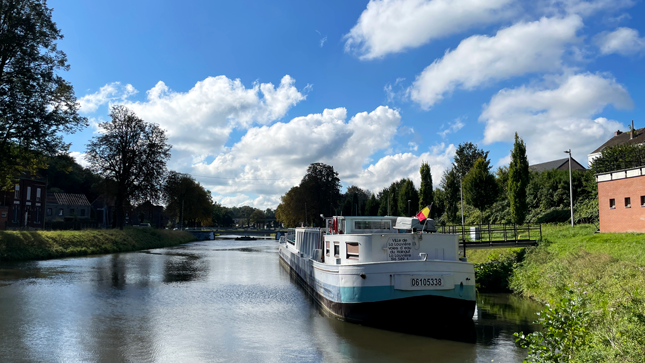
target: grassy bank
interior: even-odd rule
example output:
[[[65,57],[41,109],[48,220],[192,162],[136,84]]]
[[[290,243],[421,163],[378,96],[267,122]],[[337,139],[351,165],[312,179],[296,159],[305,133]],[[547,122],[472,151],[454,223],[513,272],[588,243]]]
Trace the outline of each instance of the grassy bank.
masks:
[[[122,230],[93,230],[71,231],[0,231],[0,261],[42,259],[60,258],[64,257],[132,251],[173,246],[196,240],[190,233],[182,231],[160,230],[149,228],[126,228]]]
[[[506,271],[507,287],[516,293],[550,305],[555,312],[549,316],[559,316],[561,327],[552,331],[565,335],[574,331],[576,339],[555,340],[562,344],[572,344],[571,354],[557,361],[610,361],[623,362],[628,361],[645,362],[645,234],[630,233],[612,234],[594,234],[595,226],[591,225],[574,226],[543,226],[543,241],[538,247],[520,250],[472,251],[468,257],[470,262],[487,264],[479,265],[479,278],[501,277]],[[584,329],[568,328],[568,324],[577,319]],[[575,311],[585,313],[578,316],[585,318],[562,318]]]

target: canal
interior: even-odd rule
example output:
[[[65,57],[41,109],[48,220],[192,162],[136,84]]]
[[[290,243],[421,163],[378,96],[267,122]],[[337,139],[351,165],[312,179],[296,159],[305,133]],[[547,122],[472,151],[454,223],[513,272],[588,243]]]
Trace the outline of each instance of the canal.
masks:
[[[455,327],[415,327],[414,332],[382,330],[345,322],[326,316],[278,263],[277,241],[237,241],[221,240],[196,242],[177,247],[137,252],[32,262],[0,263],[0,359],[4,362],[74,362],[78,361],[113,362],[361,362],[431,361],[436,362],[520,362],[526,353],[514,345],[512,333],[520,330],[529,331],[540,305],[506,294],[479,294],[476,314],[472,324]],[[415,315],[423,312],[401,311],[395,313]]]

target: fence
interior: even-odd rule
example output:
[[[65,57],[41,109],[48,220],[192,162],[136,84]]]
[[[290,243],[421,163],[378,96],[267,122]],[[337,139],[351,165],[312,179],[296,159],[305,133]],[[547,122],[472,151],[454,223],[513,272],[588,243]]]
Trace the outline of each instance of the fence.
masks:
[[[519,226],[515,224],[493,224],[483,225],[453,225],[437,226],[437,233],[458,234],[460,244],[463,249],[463,255],[466,256],[466,247],[473,248],[509,248],[530,246],[535,245],[537,241],[542,239],[542,235],[541,224],[528,224]]]

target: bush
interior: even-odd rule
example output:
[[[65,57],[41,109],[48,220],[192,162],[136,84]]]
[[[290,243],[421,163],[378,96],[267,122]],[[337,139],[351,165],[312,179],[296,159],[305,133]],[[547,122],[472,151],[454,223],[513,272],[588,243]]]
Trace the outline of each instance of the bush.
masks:
[[[493,252],[488,255],[486,263],[475,264],[476,285],[478,290],[484,292],[510,292],[509,284],[509,280],[518,263],[522,261],[525,253],[525,249],[520,249],[509,254],[501,254],[497,252]]]

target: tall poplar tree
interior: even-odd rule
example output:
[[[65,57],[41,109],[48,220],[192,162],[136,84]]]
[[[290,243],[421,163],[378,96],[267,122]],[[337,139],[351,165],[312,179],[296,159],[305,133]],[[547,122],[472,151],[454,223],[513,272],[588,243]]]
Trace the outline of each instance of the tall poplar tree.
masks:
[[[431,168],[427,162],[423,162],[420,169],[421,183],[419,193],[420,198],[419,203],[418,210],[421,210],[427,206],[431,205],[434,201],[433,184],[432,179]],[[431,210],[432,215],[434,215]]]
[[[481,222],[483,225],[483,212],[494,203],[497,197],[497,184],[494,176],[490,171],[490,166],[489,162],[483,158],[478,158],[473,166],[463,179],[463,186],[465,201],[479,210],[482,218]]]
[[[527,187],[529,183],[529,165],[526,153],[526,147],[522,139],[515,132],[515,140],[513,149],[511,153],[511,161],[508,173],[508,196],[510,204],[511,218],[515,224],[523,224],[528,213],[527,198]]]

